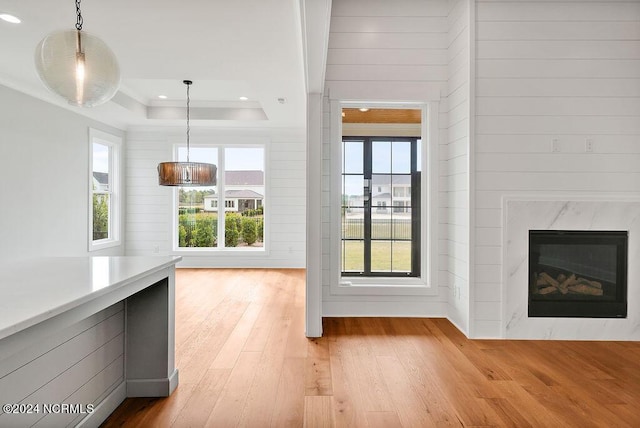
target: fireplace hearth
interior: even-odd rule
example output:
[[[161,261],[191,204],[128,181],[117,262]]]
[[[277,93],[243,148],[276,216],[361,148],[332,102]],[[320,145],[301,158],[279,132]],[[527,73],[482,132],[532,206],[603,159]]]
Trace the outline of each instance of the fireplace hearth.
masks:
[[[529,230],[529,298],[528,311],[529,317],[572,317],[595,318],[627,318],[627,261],[628,231]]]

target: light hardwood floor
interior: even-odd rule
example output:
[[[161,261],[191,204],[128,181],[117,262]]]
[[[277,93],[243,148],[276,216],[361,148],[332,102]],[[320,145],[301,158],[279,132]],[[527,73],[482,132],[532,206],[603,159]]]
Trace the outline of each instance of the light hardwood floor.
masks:
[[[332,318],[324,320],[324,338],[312,340],[304,338],[304,270],[215,269],[179,269],[176,283],[176,357],[181,384],[171,397],[163,399],[127,399],[105,423],[103,427],[238,427],[430,427],[434,426],[565,427],[640,427],[640,342],[494,341],[466,339],[451,323],[443,319],[369,318]]]

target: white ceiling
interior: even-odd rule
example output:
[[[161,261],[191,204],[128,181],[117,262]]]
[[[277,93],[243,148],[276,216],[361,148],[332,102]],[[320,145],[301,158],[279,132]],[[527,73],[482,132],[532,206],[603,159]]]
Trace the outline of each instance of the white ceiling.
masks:
[[[76,21],[74,0],[29,1],[25,0],[0,0],[0,13],[10,13],[20,18],[23,23],[15,25],[0,21],[0,83],[73,110],[98,120],[123,128],[135,126],[176,125],[183,122],[184,111],[176,107],[185,107],[186,88],[181,80],[188,79],[195,81],[190,91],[193,108],[199,108],[195,125],[230,127],[305,127],[305,89],[300,7],[298,0],[83,0],[81,5],[84,22],[83,30],[99,37],[113,50],[120,64],[122,79],[120,93],[105,105],[87,109],[69,106],[46,90],[37,75],[33,61],[35,47],[44,36],[55,30],[73,29]],[[167,95],[167,100],[160,100],[157,95]],[[249,101],[239,101],[240,96],[248,97]]]

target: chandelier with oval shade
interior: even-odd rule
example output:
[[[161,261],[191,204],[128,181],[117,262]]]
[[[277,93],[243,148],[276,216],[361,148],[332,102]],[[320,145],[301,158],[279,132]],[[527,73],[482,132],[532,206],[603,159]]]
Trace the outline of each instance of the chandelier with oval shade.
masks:
[[[54,32],[43,38],[36,48],[35,55],[36,69],[40,78],[48,89],[67,100],[70,104],[81,107],[91,107],[106,103],[117,93],[120,82],[120,69],[114,53],[102,40],[95,36],[82,31],[83,19],[80,7],[80,0],[76,0],[76,21],[75,30],[63,30]]]

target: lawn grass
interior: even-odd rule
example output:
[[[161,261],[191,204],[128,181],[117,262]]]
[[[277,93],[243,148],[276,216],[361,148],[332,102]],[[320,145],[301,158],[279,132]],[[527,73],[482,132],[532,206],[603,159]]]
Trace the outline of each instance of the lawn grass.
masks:
[[[372,241],[371,254],[371,268],[372,272],[407,272],[411,270],[411,241]],[[343,241],[343,271],[348,272],[359,272],[364,270],[364,241]]]

